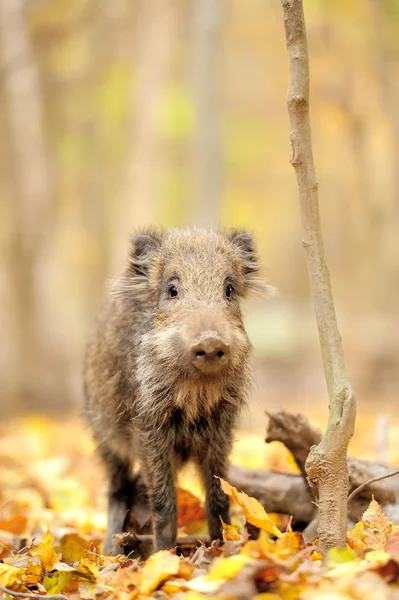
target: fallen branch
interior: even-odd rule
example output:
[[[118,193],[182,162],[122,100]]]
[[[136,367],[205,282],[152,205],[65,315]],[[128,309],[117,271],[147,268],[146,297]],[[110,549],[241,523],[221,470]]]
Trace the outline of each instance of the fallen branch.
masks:
[[[283,443],[292,454],[305,478],[304,459],[312,446],[318,444],[321,438],[321,433],[319,429],[311,425],[306,417],[301,414],[294,414],[278,409],[267,411],[269,422],[266,437],[266,442],[278,441]],[[397,504],[399,513],[399,481],[385,481],[383,486],[377,482],[387,478],[392,472],[392,467],[388,467],[384,464],[358,459],[348,456],[347,460],[349,476],[349,484],[351,493],[361,486],[356,495],[361,494],[365,504],[371,500],[373,494],[382,506]],[[352,507],[349,512],[354,512]]]
[[[243,491],[250,496],[257,498],[264,507],[267,512],[274,512],[287,514],[293,517],[295,522],[305,524],[309,523],[315,517],[316,507],[313,501],[313,496],[305,479],[300,475],[262,470],[249,469],[233,465],[229,469],[229,482],[238,489]]]
[[[137,548],[141,545],[152,545],[153,541],[153,534],[137,534],[133,531],[129,531],[121,534],[115,534],[113,537],[114,544],[121,547],[128,546],[133,549]],[[203,545],[209,545],[211,541],[208,535],[188,535],[186,536],[181,536],[177,537],[175,546],[183,547],[192,546],[197,547]]]
[[[237,488],[258,499],[268,512],[278,512],[292,515],[295,522],[305,524],[314,523],[317,511],[305,477],[304,462],[311,446],[318,443],[321,438],[320,430],[312,426],[304,415],[289,413],[280,409],[268,411],[269,421],[266,442],[280,441],[289,449],[303,474],[292,474],[261,470],[249,469],[232,465],[229,472],[229,482]],[[399,524],[399,481],[386,479],[397,473],[385,465],[368,461],[347,457],[349,476],[350,490],[355,493],[348,504],[348,518],[355,523],[360,520],[372,497],[375,497],[390,520]],[[384,484],[379,483],[384,479]]]
[[[29,598],[44,598],[52,600],[70,600],[70,598],[66,596],[61,594],[45,595],[45,596],[31,592],[30,593],[20,592],[13,591],[7,588],[0,585],[0,591],[1,591],[14,597]]]

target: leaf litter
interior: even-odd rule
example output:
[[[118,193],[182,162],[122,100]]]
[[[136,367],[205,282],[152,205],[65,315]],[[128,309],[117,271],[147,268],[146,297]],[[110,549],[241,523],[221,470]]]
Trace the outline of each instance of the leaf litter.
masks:
[[[11,593],[21,597],[45,597],[93,600],[131,600],[149,598],[185,600],[247,598],[258,600],[338,600],[399,599],[399,527],[389,521],[374,498],[355,527],[347,533],[347,548],[334,548],[323,558],[317,543],[305,544],[300,532],[293,531],[288,520],[267,513],[259,502],[220,479],[220,484],[232,501],[232,524],[223,523],[223,540],[208,547],[201,544],[200,539],[207,530],[202,492],[190,472],[183,477],[178,490],[179,536],[199,536],[199,541],[179,553],[177,549],[153,554],[144,561],[132,556],[102,555],[102,544],[106,527],[106,496],[102,469],[93,455],[93,447],[79,423],[73,420],[60,423],[37,419],[25,419],[13,422],[0,437],[0,596],[11,598]],[[246,522],[259,529],[258,539],[251,539],[246,528]],[[286,468],[290,471],[292,459],[287,459]]]

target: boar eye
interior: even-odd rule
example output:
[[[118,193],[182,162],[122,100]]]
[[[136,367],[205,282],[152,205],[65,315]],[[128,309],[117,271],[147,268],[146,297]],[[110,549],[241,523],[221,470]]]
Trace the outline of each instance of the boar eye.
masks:
[[[230,284],[229,283],[226,287],[225,294],[226,298],[230,298],[231,297],[234,290],[233,286]]]
[[[170,285],[168,289],[169,296],[172,298],[176,298],[178,296],[178,292],[177,288],[173,285]]]

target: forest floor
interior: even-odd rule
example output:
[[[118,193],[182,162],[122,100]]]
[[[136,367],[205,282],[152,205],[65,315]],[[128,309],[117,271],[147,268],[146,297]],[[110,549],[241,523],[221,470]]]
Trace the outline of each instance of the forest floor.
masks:
[[[179,557],[174,551],[157,553],[143,563],[129,556],[110,557],[100,554],[106,525],[105,485],[102,468],[94,454],[93,443],[75,415],[57,420],[35,415],[1,422],[0,428],[0,589],[5,588],[14,594],[47,595],[69,598],[130,600],[149,597],[194,600],[202,598],[256,598],[260,600],[292,600],[296,598],[334,600],[379,598],[389,600],[399,597],[399,527],[389,522],[374,500],[361,521],[348,536],[348,548],[332,550],[323,558],[316,544],[305,545],[300,532],[291,531],[288,515],[267,515],[258,503],[225,487],[232,497],[233,527],[224,527],[225,544],[187,549]],[[388,415],[389,407],[368,405],[359,413],[357,430],[350,454],[375,460],[385,454],[390,464],[399,464],[399,421]],[[265,416],[258,405],[244,420],[245,425],[256,422],[255,432],[242,429],[237,433],[232,461],[243,466],[297,473],[298,469],[288,450],[278,442],[264,444]],[[206,532],[202,490],[193,470],[187,469],[180,478],[179,507],[179,535],[203,536]],[[316,402],[307,404],[306,414],[314,425],[324,426],[326,411]],[[259,540],[247,540],[245,522],[261,527]]]

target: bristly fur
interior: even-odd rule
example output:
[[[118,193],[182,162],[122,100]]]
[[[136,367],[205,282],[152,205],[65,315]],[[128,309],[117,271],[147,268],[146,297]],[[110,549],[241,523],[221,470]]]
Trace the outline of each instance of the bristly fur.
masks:
[[[229,523],[228,500],[214,476],[226,477],[233,427],[252,387],[250,359],[251,347],[244,329],[239,300],[266,288],[259,277],[259,262],[252,235],[239,229],[225,232],[196,229],[163,231],[147,229],[133,236],[128,263],[122,277],[115,280],[88,345],[85,363],[85,413],[108,471],[109,481],[109,525],[104,551],[112,549],[112,534],[121,532],[126,512],[133,505],[137,482],[132,473],[137,461],[147,488],[152,511],[156,550],[173,546],[177,525],[175,475],[180,465],[190,459],[197,464],[205,487],[210,534],[214,539],[221,536],[220,518]],[[219,338],[230,347],[230,359],[218,375],[205,375],[193,366],[188,350],[204,335]],[[171,282],[179,288],[179,297],[173,302],[167,293]],[[231,298],[225,295],[226,285],[232,287]]]

